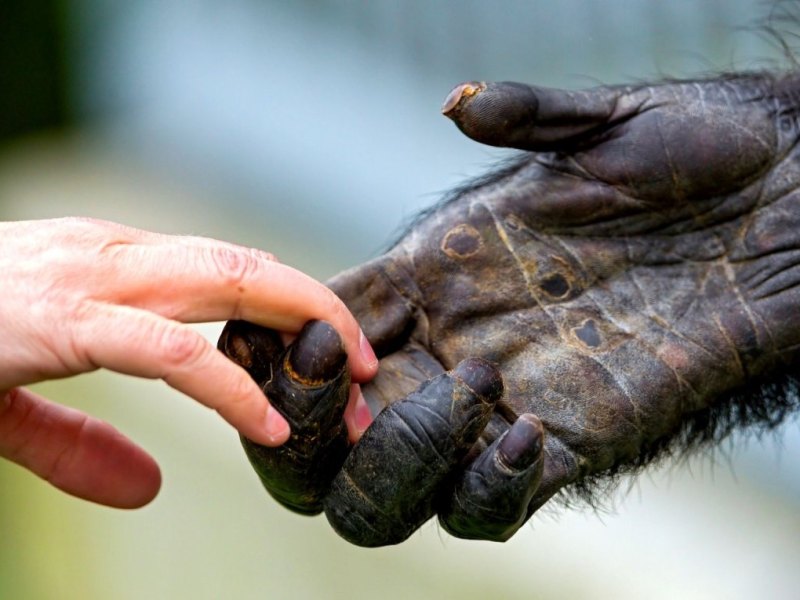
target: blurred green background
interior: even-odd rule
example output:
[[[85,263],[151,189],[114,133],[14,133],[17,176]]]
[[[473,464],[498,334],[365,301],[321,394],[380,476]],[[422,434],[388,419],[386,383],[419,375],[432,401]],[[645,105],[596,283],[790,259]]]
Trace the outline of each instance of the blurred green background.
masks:
[[[269,250],[320,279],[377,254],[403,222],[462,179],[479,174],[504,154],[465,140],[437,109],[452,85],[467,79],[519,80],[570,88],[761,66],[781,57],[776,44],[753,28],[774,9],[759,1],[563,0],[559,2],[445,2],[201,1],[5,0],[0,6],[0,215],[7,220],[87,214],[159,231],[212,236]],[[793,598],[800,587],[800,440],[796,419],[762,441],[741,438],[689,463],[654,470],[621,488],[603,512],[546,509],[505,545],[451,539],[431,523],[400,547],[364,551],[338,540],[323,519],[293,516],[268,499],[248,466],[233,431],[217,417],[161,384],[101,372],[37,386],[43,394],[107,419],[158,457],[165,478],[162,493],[149,507],[129,513],[68,498],[15,466],[0,463],[0,598],[66,599],[217,598]],[[212,323],[199,329],[214,341],[222,326]]]

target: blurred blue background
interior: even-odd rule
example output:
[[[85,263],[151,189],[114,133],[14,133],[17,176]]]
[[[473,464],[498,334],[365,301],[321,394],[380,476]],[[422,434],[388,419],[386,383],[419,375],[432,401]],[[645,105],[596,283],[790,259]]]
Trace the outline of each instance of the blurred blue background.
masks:
[[[558,2],[450,2],[198,1],[4,1],[0,14],[0,214],[6,220],[82,214],[165,232],[205,235],[271,250],[283,260],[322,279],[377,254],[405,221],[463,179],[480,174],[505,154],[466,140],[438,111],[445,94],[462,79],[517,80],[568,88],[763,66],[782,60],[779,46],[754,28],[776,9],[759,1],[562,0]],[[101,373],[36,386],[40,392],[111,421],[160,459],[165,487],[153,504],[137,512],[116,511],[68,498],[13,465],[0,464],[0,598],[532,598],[792,598],[800,587],[800,441],[796,419],[765,440],[735,439],[718,450],[684,464],[656,469],[620,489],[603,512],[545,510],[505,545],[454,540],[430,523],[401,547],[367,551],[336,539],[323,518],[308,519],[285,512],[266,497],[240,450],[236,436],[221,420],[161,384]],[[222,325],[199,327],[213,341]]]

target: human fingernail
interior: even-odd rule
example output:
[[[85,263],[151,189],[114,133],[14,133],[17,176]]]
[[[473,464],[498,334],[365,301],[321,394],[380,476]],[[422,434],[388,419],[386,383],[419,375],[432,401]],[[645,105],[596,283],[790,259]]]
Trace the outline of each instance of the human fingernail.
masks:
[[[362,331],[360,333],[360,352],[365,363],[371,368],[375,367],[378,363],[378,359],[371,345]]]
[[[280,445],[286,441],[290,434],[290,427],[288,423],[285,419],[275,408],[270,405],[267,410],[266,423],[266,428],[267,436],[274,445]]]

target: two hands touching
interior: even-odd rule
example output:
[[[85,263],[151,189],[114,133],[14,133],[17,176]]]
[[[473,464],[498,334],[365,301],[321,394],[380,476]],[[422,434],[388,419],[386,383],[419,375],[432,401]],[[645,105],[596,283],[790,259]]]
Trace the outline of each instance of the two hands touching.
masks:
[[[458,193],[424,217],[386,254],[330,280],[331,290],[259,252],[205,239],[162,236],[95,221],[75,220],[5,224],[0,231],[0,270],[8,283],[0,311],[1,355],[0,454],[26,466],[70,493],[114,506],[137,507],[152,499],[160,484],[153,460],[107,425],[39,398],[19,386],[103,367],[164,381],[216,410],[241,433],[247,455],[270,494],[290,509],[310,515],[324,510],[333,527],[351,542],[371,546],[401,542],[433,514],[451,534],[504,541],[563,487],[643,465],[668,449],[686,450],[758,419],[773,427],[786,412],[763,403],[728,411],[730,395],[800,361],[796,261],[800,175],[792,76],[758,75],[568,92],[509,83],[471,83],[456,87],[443,108],[463,132],[480,142],[525,150],[514,163]],[[181,322],[230,319],[219,341],[220,353]]]
[[[162,380],[218,413],[244,436],[268,447],[284,443],[289,435],[289,426],[243,369],[230,361],[187,323],[243,319],[285,332],[286,340],[309,320],[323,319],[337,328],[346,349],[353,381],[346,421],[354,440],[370,421],[358,384],[374,377],[378,361],[351,313],[327,287],[292,268],[281,264],[268,253],[206,238],[157,234],[99,220],[68,218],[0,224],[0,271],[3,275],[5,295],[0,307],[0,455],[27,468],[69,494],[122,509],[145,505],[157,494],[161,481],[158,466],[150,456],[107,423],[50,401],[24,388],[28,384],[105,368],[127,374]]]
[[[782,116],[792,113],[794,76],[758,75],[635,86],[612,86],[574,92],[509,83],[468,83],[457,87],[445,102],[444,111],[466,135],[485,143],[525,150],[511,164],[457,193],[419,219],[387,254],[335,277],[328,284],[354,313],[380,358],[381,371],[361,388],[375,419],[355,446],[347,445],[341,419],[348,399],[344,348],[325,324],[309,325],[285,351],[273,331],[240,321],[228,323],[219,347],[257,380],[290,420],[294,434],[284,446],[272,448],[244,439],[247,455],[270,494],[287,507],[307,515],[324,511],[335,531],[353,543],[370,547],[401,542],[435,514],[446,531],[463,538],[507,540],[536,510],[566,487],[577,485],[581,492],[670,452],[686,452],[746,424],[773,427],[797,404],[776,394],[743,395],[741,390],[789,373],[800,358],[796,256],[800,226],[798,122]]]

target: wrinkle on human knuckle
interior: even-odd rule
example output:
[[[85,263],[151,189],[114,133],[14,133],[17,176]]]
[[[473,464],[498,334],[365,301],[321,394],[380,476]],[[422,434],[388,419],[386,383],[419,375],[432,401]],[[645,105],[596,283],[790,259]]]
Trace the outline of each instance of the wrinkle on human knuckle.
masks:
[[[207,353],[208,344],[203,337],[193,330],[186,326],[165,321],[163,324],[159,322],[151,327],[151,335],[160,351],[161,357],[167,369],[182,368],[190,367],[200,361]]]
[[[221,416],[229,415],[233,406],[250,405],[255,384],[249,376],[244,370],[231,364],[231,372],[230,377],[226,384],[226,392],[222,401],[213,407]],[[264,397],[264,402],[262,407],[263,415],[266,416],[267,402],[266,394]]]
[[[92,217],[82,216],[69,216],[56,219],[52,221],[55,227],[63,232],[67,235],[77,235],[85,237],[87,233],[99,234],[108,230],[110,223],[104,220]]]
[[[17,390],[13,390],[7,397],[11,398],[11,406],[9,410],[15,413],[12,428],[8,431],[0,430],[3,439],[2,452],[4,456],[33,471],[45,480],[59,487],[63,476],[70,472],[70,467],[78,449],[78,443],[87,426],[92,423],[92,418],[84,414],[77,414],[77,421],[71,419],[62,423],[60,418],[48,413],[54,412],[52,406],[35,402]],[[59,431],[53,431],[55,421],[59,421]]]
[[[259,256],[258,251],[222,246],[216,246],[205,250],[206,260],[212,271],[213,275],[221,280],[225,285],[236,286],[240,293],[245,291],[247,283],[256,278],[261,270],[263,257]]]
[[[112,273],[118,270],[127,269],[141,269],[141,265],[149,262],[145,249],[128,240],[116,238],[102,241],[92,252],[89,259],[97,270],[103,269],[107,273]]]
[[[29,444],[38,431],[38,427],[34,427],[32,431],[28,425],[35,418],[40,408],[18,388],[11,388],[4,396],[0,406],[0,435],[2,435],[2,443],[3,455],[15,460],[19,456],[22,449]]]
[[[84,298],[72,298],[65,295],[56,301],[61,310],[61,314],[57,321],[57,330],[46,328],[41,329],[39,333],[39,347],[48,352],[59,362],[67,372],[76,372],[94,369],[98,367],[92,357],[91,348],[96,345],[102,332],[98,325],[98,313],[103,309],[97,302]]]
[[[19,395],[19,389],[15,387],[5,392],[0,393],[0,418],[5,413],[11,409],[16,401]]]
[[[324,299],[323,303],[322,312],[319,317],[335,326],[335,327],[343,337],[350,331],[344,330],[344,328],[350,329],[351,325],[355,327],[355,322],[350,312],[339,297],[329,288],[322,286]]]
[[[96,257],[102,258],[116,253],[119,248],[133,244],[127,227],[112,222],[90,217],[66,217],[57,221],[56,226],[62,241],[76,248],[88,250]]]
[[[51,319],[55,316],[60,319],[72,317],[71,312],[82,302],[98,292],[96,283],[101,283],[95,275],[97,268],[97,259],[85,253],[76,253],[68,249],[53,248],[53,253],[43,249],[28,266],[29,273],[21,272],[20,285],[16,286],[15,294],[29,304],[26,309],[29,313],[39,311],[40,319]]]
[[[68,474],[78,452],[80,440],[84,433],[91,424],[92,420],[88,415],[80,415],[78,423],[71,425],[74,430],[68,441],[63,442],[60,448],[49,459],[50,464],[46,467],[41,469],[40,474],[44,480],[58,487],[61,479]]]
[[[256,258],[263,261],[268,262],[280,263],[280,262],[275,254],[259,249],[254,248],[249,250]]]

